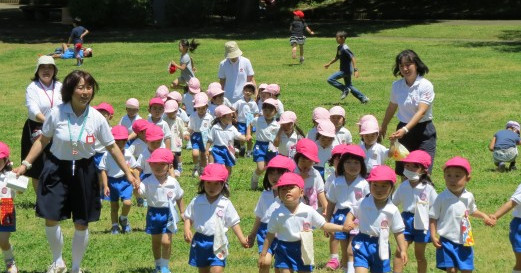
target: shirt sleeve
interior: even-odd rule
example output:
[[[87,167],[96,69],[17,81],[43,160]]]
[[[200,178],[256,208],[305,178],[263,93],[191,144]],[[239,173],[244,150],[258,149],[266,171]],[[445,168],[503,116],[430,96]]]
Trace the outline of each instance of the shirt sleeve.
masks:
[[[265,202],[262,202],[262,193],[261,196],[258,201],[254,210],[254,213],[256,217],[261,218],[264,216],[266,210],[265,205],[264,207]]]
[[[174,178],[175,179],[175,183],[176,197],[175,199],[176,201],[182,199],[182,198],[184,195],[184,191],[181,187],[178,181]]]
[[[146,169],[145,168],[145,161],[142,154],[141,153],[138,157],[138,158],[136,162],[137,166],[142,170]]]
[[[218,78],[221,79],[226,79],[224,64],[227,61],[226,60],[222,61],[219,65],[218,74]],[[224,86],[223,87],[224,89]]]
[[[214,140],[215,129],[216,131],[215,126],[215,125],[211,127],[208,135],[208,141],[212,142],[212,143],[214,142],[213,138]]]
[[[395,192],[393,196],[392,197],[392,203],[397,206],[403,202],[402,197],[402,187],[404,184],[402,183]]]
[[[441,203],[440,196],[438,196],[435,200],[433,205],[430,207],[429,214],[429,218],[437,220],[440,216],[441,207]]]
[[[194,117],[191,116],[189,117],[188,128],[193,131],[194,129]]]
[[[162,125],[164,134],[164,139],[170,139],[171,137],[171,131],[167,123],[165,122],[163,126]]]
[[[319,213],[315,210],[314,209],[310,211],[311,213],[311,218],[312,226],[316,227],[317,228],[321,228],[326,222],[325,218]]]
[[[338,202],[335,193],[335,181],[332,181],[331,185],[330,185],[328,190],[326,192],[326,196],[327,200],[328,200],[333,203],[337,203]]]
[[[239,223],[240,222],[240,218],[232,203],[230,201],[227,207],[224,219],[225,226],[229,228]]]
[[[254,76],[254,71],[250,61],[248,60],[246,64],[246,72],[247,76]]]
[[[139,166],[136,159],[135,159],[133,155],[131,155],[129,161],[129,167],[131,168],[135,168],[139,167]]]
[[[50,138],[54,136],[54,134],[58,120],[57,116],[59,115],[59,107],[52,109],[48,117],[46,118],[42,127],[42,134],[45,136]]]
[[[320,193],[324,192],[324,183],[320,175],[315,175],[314,181],[315,179],[315,185],[317,193],[317,194]],[[314,170],[314,172],[318,173],[318,171]]]
[[[182,64],[188,64],[190,62],[190,58],[188,54],[184,54],[181,59],[180,62]]]
[[[431,186],[429,193],[429,198],[428,196],[429,200],[428,198],[431,207],[438,195],[435,189]]]
[[[98,126],[97,135],[95,136],[100,142],[103,146],[108,146],[114,143],[115,141],[111,132],[110,126],[103,116],[98,112],[97,114],[94,118],[98,120]]]
[[[477,211],[478,210],[477,205],[476,205],[474,196],[471,193],[470,195],[469,200],[468,211],[469,209],[469,214],[471,214]]]
[[[275,233],[277,233],[279,229],[278,216],[277,210],[275,210],[273,214],[271,216],[268,223],[267,229],[269,233],[277,234]]]
[[[238,140],[238,139],[242,137],[242,134],[236,129],[238,128],[233,127],[232,128],[234,139]]]
[[[185,219],[189,219],[193,221],[195,219],[191,218],[193,217],[193,209],[195,200],[197,197],[197,196],[193,198],[186,208],[184,213],[184,217]]]
[[[511,196],[510,200],[511,200],[518,204],[521,204],[521,183],[517,188],[513,195]]]
[[[395,209],[393,214],[392,219],[391,231],[392,233],[396,233],[403,232],[405,228],[404,222],[398,209]]]
[[[37,94],[33,88],[31,88],[32,84],[31,84],[27,87],[26,92],[26,106],[28,110],[28,115],[29,119],[34,120],[36,120],[36,115],[40,113],[41,113],[38,102],[39,102],[39,98]]]
[[[98,168],[101,170],[106,170],[106,164],[107,156],[107,152],[105,152],[102,157],[99,164]]]
[[[422,81],[420,86],[419,89],[420,103],[424,103],[428,105],[430,105],[433,103],[434,97],[435,96],[433,86],[430,82],[425,80],[426,81]]]
[[[251,104],[254,106],[250,107],[252,111],[253,114],[259,114],[259,109],[257,104],[255,103]]]

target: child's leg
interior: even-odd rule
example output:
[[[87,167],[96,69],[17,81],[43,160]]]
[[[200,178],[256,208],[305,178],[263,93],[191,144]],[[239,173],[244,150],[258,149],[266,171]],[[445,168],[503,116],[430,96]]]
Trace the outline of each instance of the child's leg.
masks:
[[[337,266],[339,262],[339,254],[338,256],[339,250],[339,245],[340,243],[338,239],[337,241],[332,233],[330,236],[329,234],[329,243],[330,259],[326,264],[326,268],[328,269],[335,270],[338,268]]]
[[[304,45],[302,44],[299,45],[300,53],[300,57],[303,58],[304,54]]]
[[[247,143],[247,153],[249,153],[251,157],[251,154],[253,147],[253,141],[251,138]]]
[[[224,267],[220,266],[211,266],[210,268],[209,266],[209,271],[207,272],[212,273],[220,273],[224,272]]]
[[[449,273],[457,273],[457,269],[455,268],[446,268],[446,272]]]
[[[118,223],[119,204],[119,202],[117,201],[112,201],[110,202],[111,208],[111,221],[112,225],[117,225]]]
[[[170,87],[173,88],[178,88],[179,86],[179,81],[177,77],[173,82],[172,80],[172,83]]]
[[[352,241],[353,237],[351,235],[348,239],[347,256],[347,272],[350,273],[354,273],[354,257],[352,247]]]
[[[346,268],[347,267],[348,257],[348,252],[349,241],[347,240],[339,240],[340,244],[340,247],[342,256],[340,260],[340,264],[342,268]]]
[[[519,271],[521,271],[521,253],[519,252],[515,252],[516,263],[513,269]]]
[[[5,261],[7,266],[8,264],[9,263],[13,263],[14,261],[14,256],[12,248],[9,241],[10,236],[10,232],[0,232],[0,248],[2,249],[4,261]]]
[[[427,261],[425,255],[426,243],[421,243],[415,242],[414,250],[415,252],[415,257],[417,261],[417,272],[419,273],[423,273],[427,272]]]
[[[164,234],[153,234],[151,235],[152,245],[152,249],[154,260],[158,260],[161,259],[161,251],[162,235]]]
[[[170,233],[164,233],[163,235],[162,233],[161,246],[161,258],[168,260],[170,259],[171,253],[171,244],[172,234]]]
[[[397,248],[397,250],[395,252],[393,266],[393,272],[397,272],[398,273],[402,272],[404,267],[401,257],[400,253]],[[407,245],[406,243],[407,250],[409,247],[412,243],[412,241],[406,241]]]
[[[297,44],[295,43],[293,43],[291,44],[292,48],[292,58],[294,59],[296,58]]]
[[[272,255],[269,253],[267,253],[262,264],[260,264],[259,269],[259,273],[269,273],[270,271],[272,260]]]
[[[200,154],[200,161],[199,163],[201,170],[205,168],[203,167],[206,167],[207,163],[207,159],[208,160],[206,156],[206,153],[202,152]]]
[[[369,273],[369,269],[364,267],[355,267],[355,273]]]
[[[259,177],[263,172],[265,168],[265,163],[264,161],[255,162],[257,163],[257,166],[255,170],[252,175],[251,182],[251,189],[253,190],[257,189],[259,180]]]
[[[130,199],[126,199],[128,200],[123,200],[123,204],[122,209],[121,216],[123,216],[127,217],[131,208],[131,206],[132,204]]]

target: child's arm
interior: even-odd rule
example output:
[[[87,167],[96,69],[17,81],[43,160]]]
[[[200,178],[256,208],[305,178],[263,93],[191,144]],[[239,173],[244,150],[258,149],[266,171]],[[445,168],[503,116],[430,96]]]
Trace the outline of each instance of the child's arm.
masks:
[[[275,237],[275,234],[273,233],[268,232],[263,244],[262,251],[259,256],[258,263],[259,268],[260,266],[265,264],[264,259]]]
[[[496,137],[493,137],[489,145],[489,149],[490,151],[494,151],[495,141],[496,143]]]
[[[176,203],[179,209],[181,217],[184,218],[184,214],[185,208],[186,208],[182,197],[177,200],[176,199]]]
[[[485,224],[489,226],[494,226],[496,223],[496,221],[492,219],[485,213],[478,210],[476,210],[470,215],[474,217],[483,219]]]
[[[134,132],[133,132],[129,134],[128,140],[132,140],[137,138],[137,134]]]
[[[175,66],[177,69],[184,70],[186,69],[187,65],[186,63],[181,64],[177,64],[173,59],[171,62],[171,65]]]
[[[165,139],[164,138],[165,147],[166,149],[171,150],[171,138],[169,137]]]
[[[282,128],[279,128],[279,129],[273,142],[273,145],[276,147],[278,147],[280,143],[280,139],[283,132]]]
[[[334,58],[328,63],[324,65],[324,68],[328,69],[330,65],[337,61],[338,60],[338,56],[334,56],[336,57]]]
[[[244,248],[249,248],[250,246],[249,241],[248,243],[248,238],[245,237],[241,229],[239,224],[237,224],[231,227],[231,228],[239,240],[241,244]]]
[[[258,217],[256,217],[254,224],[251,230],[249,236],[248,234],[248,239],[249,247],[252,247],[254,243],[258,229],[259,228],[261,223],[261,219]]]
[[[334,209],[336,205],[337,204],[330,201],[330,200],[326,198],[327,200],[327,208],[325,209],[326,213],[326,214],[325,218],[327,222],[330,222],[330,220],[332,216]]]
[[[437,238],[437,219],[430,218],[430,221],[429,226],[431,234],[431,238],[433,245],[437,248],[441,248],[441,244],[439,240],[439,238]]]
[[[322,215],[325,216],[325,212],[327,208],[327,203],[328,203],[324,192],[321,192],[317,194],[317,198],[321,207],[322,207],[324,211],[323,211]]]
[[[206,157],[209,158],[210,152],[210,147],[212,146],[213,142],[209,139],[208,139],[206,144],[205,151]]]
[[[400,253],[400,257],[404,266],[406,265],[408,261],[407,250],[407,245],[403,232],[399,232],[394,234],[398,249]]]
[[[315,33],[307,26],[306,25],[306,30],[309,34],[314,35]]]
[[[191,227],[192,223],[190,219],[185,218],[184,221],[184,238],[185,242],[190,243],[192,239],[193,236],[191,231]]]
[[[349,212],[346,217],[346,219],[343,226],[344,229],[348,231],[345,232],[349,232],[356,227],[355,222],[354,224],[355,217],[353,213]]]
[[[105,196],[109,196],[110,194],[110,190],[108,186],[108,179],[106,170],[101,170],[101,180],[103,188],[103,192]]]
[[[80,35],[80,39],[83,41],[84,36],[88,35],[89,33],[89,32],[86,28],[85,31]]]
[[[512,200],[509,200],[501,206],[497,211],[489,216],[491,219],[495,220],[499,220],[501,217],[514,208],[517,204],[516,202]]]
[[[354,71],[353,75],[354,73],[355,78],[358,78],[359,76],[359,72],[356,66],[356,58],[353,56],[351,60],[352,64],[352,66]]]
[[[253,126],[251,122],[250,125],[247,127],[246,132],[246,137],[247,139],[251,139],[253,137],[251,136],[252,126]]]

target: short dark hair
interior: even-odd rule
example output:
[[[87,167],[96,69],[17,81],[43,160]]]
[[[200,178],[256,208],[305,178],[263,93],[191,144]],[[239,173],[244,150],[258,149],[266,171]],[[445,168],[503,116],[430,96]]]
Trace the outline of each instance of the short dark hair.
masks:
[[[224,182],[224,187],[223,188],[220,194],[222,194],[226,197],[228,197],[230,196],[229,187],[227,182]],[[204,180],[200,180],[198,187],[198,191],[197,194],[205,194],[204,185]],[[217,182],[219,183],[223,183],[223,182]]]
[[[270,104],[264,103],[262,105],[262,109],[268,108],[272,108],[272,109],[276,110],[278,109],[274,106]]]
[[[91,98],[91,102],[95,95],[95,94],[99,88],[99,86],[97,82],[92,75],[88,72],[80,70],[74,70],[67,75],[64,79],[61,92],[62,98],[63,103],[67,103],[70,102],[76,86],[82,78],[84,80],[86,85],[89,85],[93,87],[93,93]]]
[[[395,59],[395,63],[393,69],[393,74],[395,77],[399,75],[403,77],[400,72],[399,67],[402,59],[405,58],[407,61],[414,62],[416,66],[417,73],[421,76],[423,76],[429,72],[429,68],[424,64],[416,52],[412,50],[408,49],[401,52],[397,55]]]
[[[38,70],[39,70],[41,65],[39,65],[38,68],[35,73],[33,78],[30,80],[35,81],[39,81],[40,79],[38,74]],[[58,70],[56,65],[54,65],[54,68],[53,81],[57,81],[58,80],[57,76]]]
[[[347,37],[347,32],[342,30],[338,31],[337,30],[336,37],[348,38]]]
[[[349,153],[344,153],[341,157],[339,162],[337,166],[337,175],[339,176],[344,175],[345,170],[344,169],[344,162],[349,159],[354,159],[359,161],[361,165],[361,169],[360,174],[364,179],[367,175],[367,168],[364,160],[362,157],[354,155]]]
[[[272,170],[274,170],[278,171],[278,172],[283,174],[287,172],[289,172],[289,170],[284,168],[278,168],[268,167],[270,168],[266,168],[266,171],[263,180],[263,188],[266,190],[268,190],[272,189],[272,186],[270,182],[269,181],[268,176],[268,172]]]

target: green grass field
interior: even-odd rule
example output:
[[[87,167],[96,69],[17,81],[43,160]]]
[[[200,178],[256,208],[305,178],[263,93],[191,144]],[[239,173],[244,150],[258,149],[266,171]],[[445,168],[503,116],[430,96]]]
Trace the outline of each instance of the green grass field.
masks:
[[[168,83],[174,78],[167,73],[167,63],[172,59],[178,60],[177,39],[193,36],[199,39],[201,45],[192,56],[197,66],[197,75],[204,87],[217,79],[218,64],[223,58],[223,45],[228,40],[237,39],[241,49],[252,62],[257,83],[278,83],[282,89],[281,98],[286,109],[295,111],[299,119],[299,125],[307,131],[311,125],[311,110],[318,106],[331,107],[340,103],[347,111],[347,127],[352,133],[356,144],[359,140],[355,123],[363,114],[373,114],[381,121],[388,103],[391,84],[395,79],[391,71],[395,55],[406,48],[414,49],[429,67],[430,72],[426,77],[434,84],[436,96],[434,108],[435,125],[438,132],[438,145],[432,178],[439,192],[445,188],[440,166],[449,158],[458,154],[469,158],[474,171],[468,188],[475,196],[480,210],[491,214],[510,197],[520,181],[519,172],[501,173],[494,171],[491,154],[487,148],[492,135],[510,120],[520,120],[521,106],[519,93],[521,66],[521,21],[377,22],[362,21],[343,25],[356,37],[348,38],[347,43],[356,54],[361,76],[353,83],[372,100],[368,105],[362,105],[350,95],[344,102],[339,100],[340,92],[327,84],[326,78],[338,68],[337,63],[327,70],[322,66],[334,57],[336,46],[334,34],[339,26],[334,23],[309,25],[318,33],[317,37],[308,37],[305,49],[306,62],[302,65],[291,59],[291,52],[285,32],[288,26],[267,27],[252,33],[236,33],[172,32],[163,35],[155,30],[128,33],[113,31],[94,33],[88,38],[95,51],[94,58],[86,60],[81,68],[91,72],[100,84],[101,89],[92,104],[107,101],[115,105],[116,113],[110,124],[115,125],[124,113],[124,101],[131,96],[141,100],[141,116],[147,115],[146,103],[159,85]],[[38,54],[50,52],[60,44],[43,43],[29,44],[0,42],[0,140],[8,143],[12,150],[12,161],[19,163],[19,141],[26,113],[24,92],[32,77]],[[100,221],[90,225],[90,240],[83,266],[89,272],[152,272],[153,262],[149,237],[143,231],[145,224],[145,208],[132,207],[130,218],[134,232],[129,235],[111,235],[108,231],[110,227],[109,205],[105,203]],[[20,272],[43,272],[50,263],[51,255],[45,236],[42,220],[35,217],[33,207],[36,198],[31,189],[16,199],[18,231],[11,236]],[[510,272],[515,260],[508,239],[509,214],[493,228],[485,227],[480,220],[474,220],[476,272]],[[250,159],[240,159],[234,169],[230,184],[232,201],[241,216],[241,229],[248,235],[254,220],[253,208],[261,191],[249,191],[250,176],[254,166]],[[226,272],[256,272],[257,249],[242,249],[233,234],[229,232],[231,247]],[[193,272],[197,270],[187,265],[189,245],[183,241],[182,233],[174,236],[171,264],[172,272]],[[198,181],[190,177],[191,161],[190,152],[184,150],[183,157],[185,171],[180,179],[187,203],[194,197]],[[316,272],[326,272],[323,267],[328,258],[328,242],[320,232],[315,232]],[[73,227],[69,220],[62,223],[65,239],[64,259],[70,264]],[[74,60],[57,60],[60,79],[76,68]],[[428,245],[427,252],[430,273],[435,271],[434,246]],[[410,262],[404,272],[416,272],[414,254],[409,250]],[[393,128],[398,121],[394,118],[389,128]],[[270,38],[271,31],[277,34]]]

